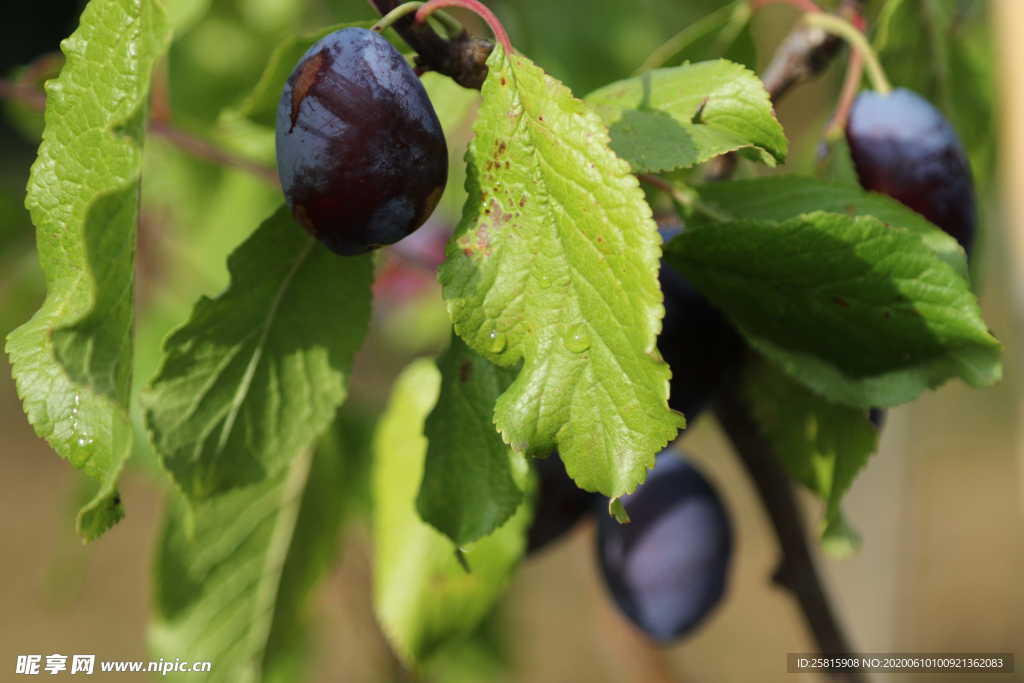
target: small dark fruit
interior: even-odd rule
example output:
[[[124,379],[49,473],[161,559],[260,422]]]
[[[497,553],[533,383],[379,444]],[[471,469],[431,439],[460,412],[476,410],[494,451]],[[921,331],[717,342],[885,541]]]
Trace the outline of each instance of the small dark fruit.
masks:
[[[897,89],[885,95],[872,91],[863,91],[855,100],[848,119],[846,131],[852,159],[861,185],[866,189],[893,197],[920,214],[952,236],[969,252],[975,237],[976,212],[973,182],[968,161],[956,132],[943,114],[924,98],[906,89]]]
[[[691,423],[714,396],[728,371],[740,362],[743,356],[744,344],[739,334],[718,310],[678,272],[663,263],[660,268],[659,277],[664,299],[665,314],[657,344],[660,353],[672,371],[669,402],[670,408],[682,412]],[[667,242],[682,230],[679,226],[660,228],[663,240]]]
[[[597,550],[599,565],[607,586],[617,606],[634,624],[656,641],[667,643],[696,628],[721,600],[726,588],[733,544],[731,525],[723,503],[708,481],[691,463],[667,450],[660,455],[646,482],[622,500],[632,522],[622,525],[606,514],[598,517]]]
[[[600,499],[599,495],[580,489],[566,472],[557,452],[545,458],[533,460],[533,464],[538,480],[537,500],[534,517],[527,534],[527,554],[532,554],[563,536],[575,526],[586,514],[592,511],[595,500]]]
[[[333,251],[346,255],[359,254],[402,239],[425,222],[439,201],[447,180],[448,154],[442,128],[422,84],[400,53],[378,33],[360,28],[344,28],[325,37],[307,50],[288,79],[279,104],[276,121],[277,168],[286,199],[297,221]]]

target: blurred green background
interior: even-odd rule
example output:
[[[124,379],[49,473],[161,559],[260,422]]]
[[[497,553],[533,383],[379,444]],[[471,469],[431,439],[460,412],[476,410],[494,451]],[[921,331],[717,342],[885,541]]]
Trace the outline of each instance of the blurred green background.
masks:
[[[987,321],[1006,344],[1007,380],[982,393],[954,383],[890,414],[880,449],[849,495],[848,515],[866,539],[861,553],[847,560],[819,559],[856,646],[866,652],[1024,652],[1020,437],[1017,432],[1021,346],[1012,247],[1019,240],[1002,199],[1024,190],[1000,183],[998,169],[1016,161],[999,155],[997,84],[1024,77],[1000,68],[988,2],[908,0],[902,3],[872,2],[872,17],[885,3],[893,10],[883,54],[894,82],[926,93],[945,109],[965,136],[987,218],[974,269]],[[710,416],[694,422],[681,444],[718,485],[734,517],[739,542],[727,600],[698,633],[669,650],[652,649],[613,612],[595,573],[592,526],[584,524],[565,542],[524,563],[503,607],[472,646],[443,658],[426,679],[442,681],[813,681],[814,675],[785,675],[785,654],[814,649],[795,604],[768,581],[776,559],[774,538],[753,491]],[[96,653],[100,659],[144,659],[150,564],[166,483],[142,441],[122,480],[127,518],[98,542],[83,548],[73,530],[74,510],[85,492],[77,474],[36,438],[21,412],[4,356],[0,382],[0,452],[5,494],[0,499],[0,608],[0,680],[11,680],[17,653]],[[199,160],[153,137],[147,144],[138,268],[137,384],[144,384],[156,368],[160,341],[187,313],[199,294],[214,294],[226,284],[225,257],[281,199],[275,189],[252,175]],[[168,60],[157,76],[154,107],[170,108],[177,126],[247,158],[273,163],[271,133],[232,113],[255,83],[273,45],[294,32],[374,16],[364,0],[167,0],[178,32]],[[488,2],[505,23],[517,47],[579,94],[631,73],[668,37],[728,3],[718,0],[505,0]],[[354,683],[407,680],[375,625],[369,602],[369,542],[365,521],[353,516],[337,569],[318,591],[315,604],[317,646],[309,680]],[[435,353],[448,339],[443,308],[432,275],[385,253],[380,272],[395,275],[381,284],[370,338],[358,359],[350,415],[374,415],[387,397],[393,377],[413,357]],[[0,333],[5,334],[30,316],[44,295],[23,195],[41,124],[39,114],[16,102],[0,100]],[[83,2],[51,0],[45,3],[8,3],[0,30],[0,77],[30,85],[52,75],[58,41],[72,30]],[[779,111],[792,145],[791,169],[813,173],[816,149],[843,76],[840,58],[821,79],[790,94]],[[725,55],[762,68],[796,16],[790,7],[765,8],[731,41],[701,40],[671,61]],[[454,160],[469,135],[471,111],[453,104],[444,117]],[[458,219],[461,179],[454,178],[431,228],[442,233]],[[818,502],[804,497],[810,527],[818,520]],[[923,680],[918,676],[875,676],[874,680]],[[370,427],[355,417],[357,433]]]

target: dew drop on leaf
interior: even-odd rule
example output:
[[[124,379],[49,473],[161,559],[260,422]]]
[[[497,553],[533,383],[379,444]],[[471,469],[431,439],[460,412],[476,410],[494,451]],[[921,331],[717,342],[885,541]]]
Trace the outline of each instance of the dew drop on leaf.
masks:
[[[488,333],[488,348],[491,353],[500,353],[506,348],[507,340],[505,334],[493,329]]]
[[[567,349],[574,353],[581,353],[590,348],[590,337],[583,323],[577,323],[569,328],[565,337],[565,344]]]

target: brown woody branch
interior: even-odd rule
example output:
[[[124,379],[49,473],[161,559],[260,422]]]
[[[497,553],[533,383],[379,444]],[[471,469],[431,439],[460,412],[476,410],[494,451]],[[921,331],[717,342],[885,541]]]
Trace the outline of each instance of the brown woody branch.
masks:
[[[781,468],[771,445],[762,434],[741,393],[738,383],[734,381],[718,398],[715,405],[716,417],[738,455],[758,493],[772,523],[780,548],[780,560],[772,579],[775,583],[789,592],[797,602],[819,650],[824,657],[851,656],[854,651],[826,592],[811,552],[806,526],[789,477]],[[867,679],[861,672],[832,672],[833,679],[850,683],[864,683]]]
[[[480,89],[487,75],[486,60],[494,45],[491,41],[471,36],[465,30],[450,39],[441,38],[427,23],[417,24],[413,15],[407,15],[394,23],[393,28],[417,54],[416,62],[420,70],[432,70],[448,76],[464,87],[474,89]],[[402,3],[402,0],[370,0],[370,4],[383,16]]]

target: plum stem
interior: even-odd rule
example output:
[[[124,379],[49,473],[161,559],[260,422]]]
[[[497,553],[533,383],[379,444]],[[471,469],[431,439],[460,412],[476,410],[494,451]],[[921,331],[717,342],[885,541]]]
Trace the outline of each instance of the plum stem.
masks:
[[[821,577],[817,570],[807,539],[807,532],[789,477],[781,468],[770,443],[764,438],[742,395],[739,378],[734,378],[719,395],[715,405],[716,417],[741,460],[771,520],[781,551],[781,556],[774,581],[791,593],[798,603],[819,650],[826,657],[853,656],[854,652],[827,594]],[[831,674],[835,679],[855,683],[864,683],[867,679],[861,671],[836,672]]]
[[[832,118],[826,129],[825,136],[827,142],[837,139],[843,135],[848,117],[863,77],[863,54],[859,51],[855,50],[850,57],[839,100]]]
[[[445,7],[458,7],[472,11],[482,18],[489,26],[495,38],[502,46],[507,54],[512,54],[513,48],[505,28],[490,9],[477,0],[430,0],[416,11],[416,23],[423,23],[432,12]]]
[[[883,95],[891,92],[892,88],[877,56],[861,30],[848,21],[837,16],[824,13],[809,13],[804,16],[803,20],[806,24],[820,28],[845,40],[862,56],[869,75],[876,90]]]
[[[426,3],[418,0],[401,4],[383,15],[370,29],[376,32],[382,32],[393,25],[398,20],[416,11]],[[439,11],[434,14],[444,27],[446,32],[449,37],[456,35],[464,30],[463,24],[447,13]]]
[[[397,6],[386,13],[371,27],[371,30],[380,33],[393,25],[398,20],[416,11],[425,3],[417,0],[412,2],[406,2]]]

